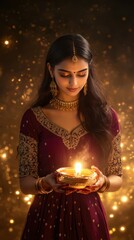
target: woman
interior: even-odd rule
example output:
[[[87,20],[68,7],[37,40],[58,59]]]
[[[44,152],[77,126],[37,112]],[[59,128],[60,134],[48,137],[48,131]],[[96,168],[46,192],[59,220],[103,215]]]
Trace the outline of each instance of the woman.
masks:
[[[55,40],[50,47],[46,58],[45,73],[43,81],[39,90],[38,98],[34,105],[25,112],[21,121],[19,149],[20,161],[20,185],[21,189],[24,194],[36,194],[29,211],[26,224],[21,239],[39,240],[42,239],[58,240],[62,239],[75,240],[106,240],[110,239],[104,211],[98,192],[115,191],[121,187],[122,177],[120,151],[120,131],[119,124],[116,112],[108,105],[103,95],[100,87],[94,76],[93,67],[93,59],[89,44],[81,35],[64,35]],[[94,169],[98,175],[98,181],[93,185],[80,190],[73,189],[64,184],[58,183],[55,171],[61,167],[72,166],[78,158],[85,167]]]

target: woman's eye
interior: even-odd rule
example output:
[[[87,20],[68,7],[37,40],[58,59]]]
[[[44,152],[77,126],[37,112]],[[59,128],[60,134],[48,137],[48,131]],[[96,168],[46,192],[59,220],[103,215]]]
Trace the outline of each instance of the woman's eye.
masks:
[[[70,77],[70,75],[60,75],[61,77],[66,78]]]
[[[78,75],[78,77],[85,77],[87,75],[85,74],[80,74],[82,75]]]
[[[66,78],[70,78],[72,76],[68,74],[69,75],[66,75],[60,74],[61,77]],[[80,77],[85,77],[87,75],[85,74],[78,74],[75,76]]]

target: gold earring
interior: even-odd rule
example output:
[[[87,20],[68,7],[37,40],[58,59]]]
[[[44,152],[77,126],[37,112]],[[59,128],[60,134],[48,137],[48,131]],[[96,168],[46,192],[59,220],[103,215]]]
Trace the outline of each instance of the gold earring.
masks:
[[[53,97],[57,96],[58,91],[57,86],[53,78],[52,79],[52,80],[50,84],[50,90],[52,94]]]
[[[84,94],[85,97],[87,94],[87,82],[84,86],[83,90]]]

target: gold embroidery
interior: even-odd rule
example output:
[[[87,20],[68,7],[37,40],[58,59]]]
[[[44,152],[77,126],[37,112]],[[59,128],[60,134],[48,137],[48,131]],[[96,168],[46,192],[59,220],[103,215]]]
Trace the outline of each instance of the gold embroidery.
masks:
[[[56,135],[61,137],[64,144],[68,149],[75,149],[79,142],[80,138],[81,137],[87,133],[87,131],[80,125],[77,127],[70,133],[68,131],[52,122],[51,122],[43,112],[40,107],[37,107],[32,109],[34,113],[35,114],[37,119],[41,124],[42,126],[46,128],[50,131]]]
[[[31,137],[25,135],[21,133],[20,132],[20,137],[18,149],[19,159],[19,176],[22,177],[30,175],[36,177],[38,177],[38,165],[37,152],[38,145],[36,140]]]
[[[114,138],[112,144],[113,145],[113,149],[110,157],[108,161],[108,165],[107,168],[106,173],[107,177],[109,175],[122,175],[122,171],[121,156],[121,149],[120,145],[121,141],[121,136],[120,131]]]

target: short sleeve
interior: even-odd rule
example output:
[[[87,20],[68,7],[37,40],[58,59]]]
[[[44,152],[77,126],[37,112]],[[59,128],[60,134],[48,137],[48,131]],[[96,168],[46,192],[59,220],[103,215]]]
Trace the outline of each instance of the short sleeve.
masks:
[[[120,176],[122,175],[122,170],[121,153],[121,132],[120,125],[117,113],[116,112],[113,108],[112,110],[111,108],[112,114],[111,132],[113,136],[112,143],[112,150],[107,163],[106,174],[107,176],[111,175],[115,175]]]
[[[24,177],[30,175],[34,177],[38,177],[38,135],[37,126],[34,115],[32,109],[28,109],[24,114],[22,118],[20,126],[19,143],[18,147],[19,165],[19,177]]]

